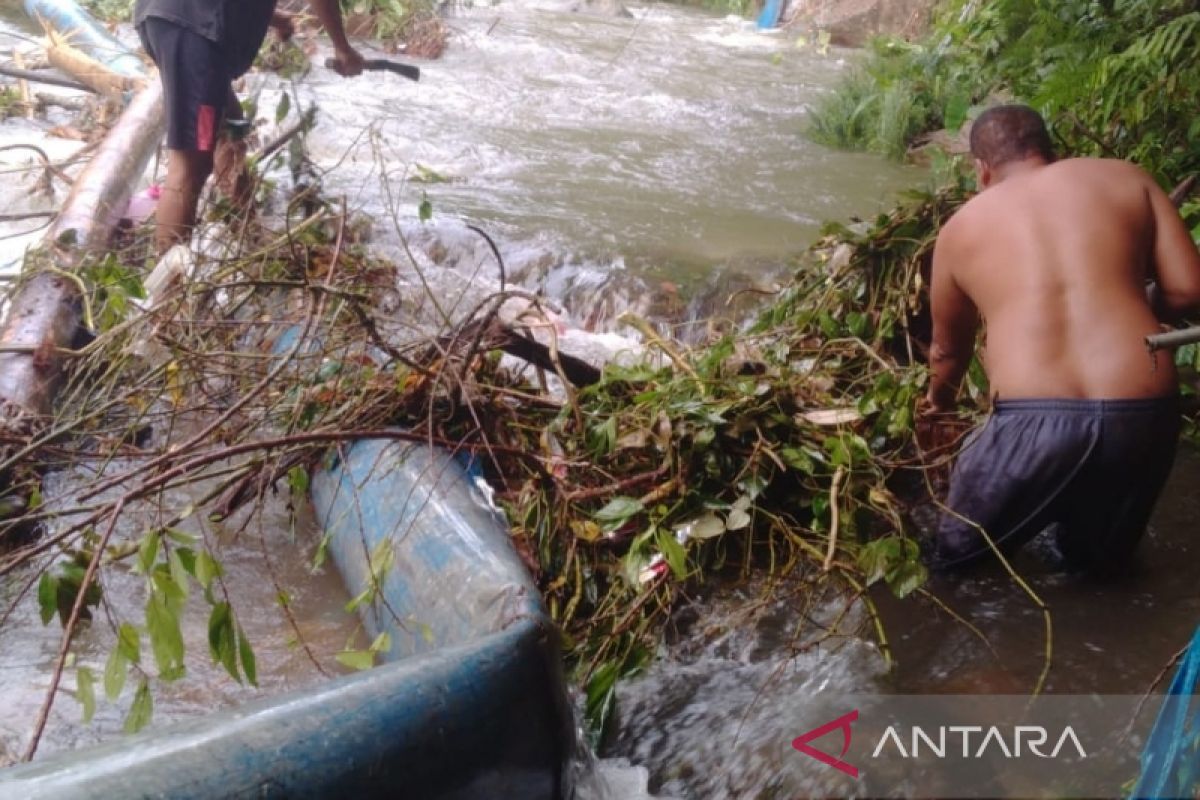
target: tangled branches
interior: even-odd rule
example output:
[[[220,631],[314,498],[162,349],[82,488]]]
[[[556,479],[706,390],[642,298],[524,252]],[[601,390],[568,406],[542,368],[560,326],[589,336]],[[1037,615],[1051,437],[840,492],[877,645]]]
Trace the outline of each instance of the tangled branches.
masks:
[[[684,351],[635,319],[653,353],[600,369],[561,351],[558,323],[535,296],[509,287],[448,303],[422,274],[423,297],[399,296],[396,266],[374,260],[350,238],[345,213],[326,206],[281,234],[262,231],[205,243],[195,268],[147,302],[137,273],[114,255],[81,269],[88,292],[85,315],[103,325],[95,342],[70,353],[68,376],[51,422],[8,442],[0,470],[32,463],[82,476],[68,496],[46,500],[37,493],[0,524],[0,579],[23,583],[0,623],[34,587],[46,621],[57,612],[65,625],[53,683],[27,756],[31,758],[80,623],[101,609],[117,641],[104,671],[109,696],[120,695],[127,672],[138,679],[129,728],[148,720],[150,666],[140,644],[148,640],[160,682],[180,679],[184,673],[179,618],[190,585],[199,585],[208,604],[210,653],[233,677],[254,683],[258,666],[221,567],[221,541],[207,534],[210,525],[232,526],[235,537],[283,484],[295,513],[324,455],[355,438],[399,438],[470,454],[482,465],[510,519],[514,543],[534,573],[564,636],[567,660],[586,689],[592,720],[603,722],[616,679],[648,661],[670,612],[686,588],[714,573],[759,570],[870,603],[866,587],[881,580],[902,596],[920,588],[925,576],[915,543],[905,536],[907,507],[924,484],[914,441],[913,409],[925,378],[917,358],[922,332],[922,272],[935,223],[960,197],[929,197],[913,211],[885,219],[863,236],[837,231],[800,268],[793,286],[747,332]],[[145,619],[122,619],[102,589],[111,570],[145,577]],[[93,676],[80,667],[77,693],[87,709]],[[36,524],[46,529],[39,538],[17,533]],[[876,619],[875,634],[886,654],[886,635]]]

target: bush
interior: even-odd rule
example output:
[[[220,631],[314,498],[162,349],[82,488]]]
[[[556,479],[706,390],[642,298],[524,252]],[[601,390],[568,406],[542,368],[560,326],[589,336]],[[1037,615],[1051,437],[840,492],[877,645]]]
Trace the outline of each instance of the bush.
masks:
[[[998,95],[1028,103],[1043,113],[1064,152],[1132,159],[1146,168],[1166,186],[1200,170],[1200,64],[1194,56],[1200,49],[1200,11],[1189,0],[993,0],[984,4],[970,0],[953,0],[944,6],[932,33],[922,46],[877,40],[860,69],[847,77],[839,88],[813,110],[809,133],[817,141],[899,157],[917,136],[940,127],[956,130],[974,106]]]

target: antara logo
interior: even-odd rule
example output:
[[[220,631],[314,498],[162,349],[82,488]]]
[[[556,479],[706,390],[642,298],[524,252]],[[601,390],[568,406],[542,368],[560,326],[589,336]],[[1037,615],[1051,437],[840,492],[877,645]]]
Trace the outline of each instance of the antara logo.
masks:
[[[852,735],[851,725],[858,719],[859,713],[856,709],[813,729],[793,740],[792,744],[793,748],[854,778],[858,778],[859,772],[857,768],[843,760],[850,747]],[[840,755],[836,758],[811,746],[810,742],[838,729],[842,730],[843,744]]]
[[[960,755],[964,759],[981,759],[992,752],[1008,758],[1020,758],[1026,754],[1042,758],[1057,758],[1064,749],[1071,750],[1081,758],[1087,758],[1087,753],[1072,727],[1068,725],[1054,738],[1046,728],[1039,726],[1017,726],[1007,735],[999,726],[937,726],[931,731],[915,725],[910,730],[909,747],[905,748],[905,739],[895,726],[889,726],[880,737],[870,757],[875,760],[890,749],[903,759],[920,758],[923,749],[932,757],[939,759]],[[844,760],[852,742],[852,725],[860,717],[857,709],[812,729],[792,741],[792,748],[854,778],[859,776],[858,768]],[[810,743],[838,729],[842,735],[842,746],[838,757],[817,749]],[[1050,742],[1054,743],[1052,748],[1044,749]],[[973,740],[972,734],[979,736]]]
[[[903,739],[894,726],[889,727],[881,737],[871,757],[876,759],[889,743],[901,758],[919,758],[922,743],[935,758],[946,758],[948,749],[952,756],[959,749],[952,746],[956,737],[961,744],[961,758],[982,759],[990,750],[1000,753],[1006,758],[1022,758],[1023,751],[1041,758],[1057,758],[1064,747],[1071,745],[1080,758],[1086,758],[1087,754],[1073,728],[1068,725],[1062,731],[1050,752],[1041,750],[1050,740],[1050,733],[1043,726],[1016,726],[1007,738],[1000,727],[964,726],[937,726],[933,735],[917,725],[911,729],[911,747],[906,750]],[[977,748],[972,748],[972,733],[980,735]]]

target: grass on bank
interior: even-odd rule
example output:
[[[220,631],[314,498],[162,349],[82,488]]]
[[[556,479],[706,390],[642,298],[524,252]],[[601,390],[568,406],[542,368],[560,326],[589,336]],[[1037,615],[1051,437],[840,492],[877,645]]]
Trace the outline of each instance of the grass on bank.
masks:
[[[1167,188],[1200,169],[1200,64],[1193,55],[1200,50],[1200,10],[1181,0],[997,0],[983,4],[972,0],[949,0],[941,5],[932,32],[917,44],[880,39],[867,50],[859,68],[813,109],[810,135],[824,143],[901,157],[920,136],[941,128],[955,131],[973,110],[999,97],[1029,103],[1045,115],[1064,153],[1129,158],[1147,169]]]

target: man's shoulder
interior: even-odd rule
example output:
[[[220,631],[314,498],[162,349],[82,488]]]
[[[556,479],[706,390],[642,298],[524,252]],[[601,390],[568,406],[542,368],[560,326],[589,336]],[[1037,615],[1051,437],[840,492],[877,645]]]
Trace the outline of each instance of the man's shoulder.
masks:
[[[1125,160],[1113,158],[1078,157],[1060,160],[1047,167],[1059,175],[1072,174],[1089,174],[1141,179],[1149,177],[1145,170],[1133,163]]]
[[[938,239],[939,243],[944,239],[952,240],[974,225],[976,219],[986,213],[986,206],[991,204],[992,196],[984,192],[979,192],[970,198],[951,214],[941,228]]]

